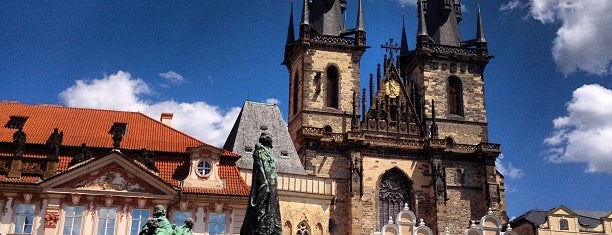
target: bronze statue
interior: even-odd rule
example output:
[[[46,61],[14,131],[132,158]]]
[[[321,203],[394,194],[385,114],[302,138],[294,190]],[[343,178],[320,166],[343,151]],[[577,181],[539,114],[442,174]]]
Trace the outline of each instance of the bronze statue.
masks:
[[[166,216],[166,210],[163,205],[158,205],[154,207],[153,218],[149,219],[140,232],[139,235],[191,235],[194,222],[191,218],[186,219],[184,225],[177,227],[169,222]]]
[[[240,233],[242,235],[280,235],[282,231],[279,206],[277,186],[277,181],[276,160],[271,152],[272,144],[272,138],[269,134],[264,132],[259,139],[259,143],[255,145],[255,150],[253,154],[253,166],[251,190],[244,221]]]

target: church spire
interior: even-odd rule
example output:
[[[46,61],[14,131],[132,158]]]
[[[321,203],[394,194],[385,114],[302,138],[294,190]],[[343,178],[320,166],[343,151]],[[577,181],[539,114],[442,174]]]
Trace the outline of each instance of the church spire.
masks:
[[[460,46],[460,42],[459,23],[461,19],[461,5],[459,1],[451,0],[430,0],[426,1],[427,7],[421,5],[422,9],[426,9],[425,13],[427,25],[427,32],[433,39],[436,44],[450,46]]]
[[[309,0],[309,22],[311,25],[313,30],[315,30],[317,34],[321,35],[338,36],[345,31],[345,23],[343,19],[343,9],[344,5],[342,0]]]
[[[400,47],[400,55],[402,55],[407,54],[409,50],[408,45],[405,27],[405,22],[404,5],[402,5],[402,31]]]
[[[419,17],[417,33],[418,44],[421,45],[424,43],[428,43],[430,38],[427,31],[427,23],[425,17],[423,4],[422,0],[418,0],[418,19]]]
[[[484,34],[484,30],[482,22],[480,6],[480,1],[478,1],[478,5],[477,20],[477,29],[476,42],[479,43],[486,43],[486,40]]]
[[[284,59],[283,64],[287,63],[288,60],[291,55],[291,47],[295,41],[295,36],[293,18],[293,13],[294,3],[292,0],[291,5],[291,9],[287,33],[287,37],[285,46]]]
[[[365,29],[363,11],[362,0],[359,0],[358,5],[357,22],[356,27],[356,31],[361,31],[365,32]]]
[[[302,27],[304,25],[309,25],[309,12],[308,1],[310,0],[304,0],[303,8],[302,10],[301,23]]]
[[[294,43],[295,39],[294,24],[293,15],[294,1],[292,1],[291,4],[291,8],[289,20],[287,35],[286,45],[288,45]]]

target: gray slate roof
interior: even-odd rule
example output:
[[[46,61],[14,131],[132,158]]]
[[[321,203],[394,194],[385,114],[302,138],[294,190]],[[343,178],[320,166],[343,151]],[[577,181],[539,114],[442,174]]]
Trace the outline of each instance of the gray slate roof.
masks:
[[[253,160],[252,155],[255,145],[258,141],[260,134],[265,131],[271,134],[273,138],[273,147],[272,149],[273,155],[277,157],[277,171],[281,173],[297,174],[302,175],[306,174],[290,137],[286,124],[282,118],[279,107],[273,104],[268,104],[246,101],[224,145],[224,149],[237,153],[242,156],[235,164],[242,169],[252,169]]]
[[[571,210],[577,215],[580,225],[584,227],[591,228],[595,227],[601,224],[600,218],[608,216],[612,212],[600,211],[575,211]],[[557,209],[558,208],[554,208],[550,210],[531,210],[513,220],[511,223],[515,221],[526,220],[536,225],[540,225],[545,223],[549,213]]]

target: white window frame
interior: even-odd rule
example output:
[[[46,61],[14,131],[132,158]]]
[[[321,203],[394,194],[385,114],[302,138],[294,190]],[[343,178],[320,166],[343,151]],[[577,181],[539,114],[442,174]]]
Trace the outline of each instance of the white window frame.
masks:
[[[117,217],[118,209],[113,207],[100,207],[98,210],[98,218],[97,231],[97,235],[114,235],[117,228]],[[112,231],[107,231],[110,226],[109,225],[109,221],[111,221],[112,219]],[[114,211],[114,217],[110,216],[108,212],[112,211],[110,210]],[[103,225],[101,222],[103,218],[105,222]],[[104,228],[102,233],[101,234],[100,228]],[[103,210],[106,210],[106,213],[102,214]]]
[[[193,218],[193,214],[192,211],[174,211],[173,214],[172,219],[172,223],[176,225],[177,227],[183,225],[185,221],[184,220],[188,218]],[[179,214],[184,218],[183,221],[177,221],[176,222],[177,218],[181,218],[176,216],[180,215]]]
[[[228,220],[228,215],[225,213],[211,213],[210,212],[208,222],[209,220],[207,231],[209,235],[221,235],[226,234],[228,229],[227,230]],[[214,221],[213,216],[215,216],[216,215],[223,215],[224,220],[222,224]],[[220,231],[211,231],[211,229],[216,228],[218,227],[214,225],[222,225],[223,229],[224,230],[219,232],[221,233],[216,233]]]
[[[36,214],[36,208],[35,204],[34,204],[21,203],[17,205],[15,214],[14,225],[15,223],[14,233],[21,234],[32,234],[34,231],[34,222]],[[28,213],[27,208],[24,208],[25,212],[20,212],[20,208],[23,207],[30,207],[30,205],[32,209],[32,213]],[[28,216],[30,216],[30,223],[28,224],[27,219],[28,221]],[[29,224],[29,232],[26,230]],[[20,221],[18,222],[21,218],[22,222]]]
[[[147,222],[150,217],[151,217],[151,213],[149,209],[132,209],[131,213],[130,234],[131,235],[138,235],[138,234],[142,228]],[[139,217],[135,217],[135,211],[145,212],[146,210],[147,214],[146,217],[142,217],[141,213]],[[134,228],[136,228],[135,233],[132,232],[134,232]]]
[[[209,161],[205,160],[201,160],[197,163],[196,167],[196,171],[199,176],[204,177],[208,177],[213,171],[213,164]],[[208,172],[205,171],[208,170]],[[207,166],[208,164],[208,168]]]
[[[68,205],[64,207],[64,223],[62,227],[62,234],[69,235],[74,235],[72,234],[80,235],[82,231],[83,216],[84,210],[85,210],[83,206],[80,206]],[[76,217],[80,219],[80,223],[78,223],[78,227],[75,227],[75,221]],[[67,208],[73,208],[72,210],[73,214],[69,214],[67,211]],[[80,208],[80,213],[77,213],[77,208]],[[69,230],[66,234],[66,229],[68,226]]]

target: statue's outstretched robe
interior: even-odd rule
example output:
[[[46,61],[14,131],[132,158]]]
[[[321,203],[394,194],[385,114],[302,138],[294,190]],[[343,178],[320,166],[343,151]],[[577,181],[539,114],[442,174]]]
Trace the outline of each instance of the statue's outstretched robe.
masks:
[[[260,138],[260,143],[255,146],[255,150],[253,154],[253,173],[250,196],[244,222],[241,228],[240,235],[278,235],[282,234],[282,229],[280,219],[277,185],[276,160],[272,155],[270,150],[271,146],[271,137],[264,133]]]

